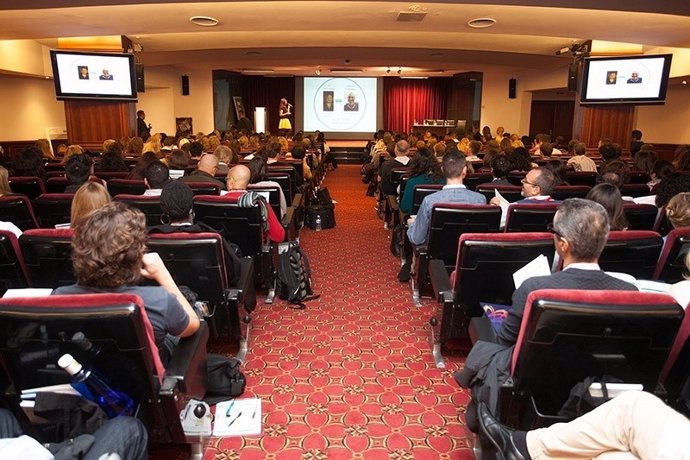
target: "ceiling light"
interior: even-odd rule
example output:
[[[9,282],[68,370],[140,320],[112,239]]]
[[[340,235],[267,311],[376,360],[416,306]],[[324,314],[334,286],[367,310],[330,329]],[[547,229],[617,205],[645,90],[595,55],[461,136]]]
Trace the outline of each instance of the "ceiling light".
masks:
[[[687,81],[685,80],[683,80],[682,83],[683,85],[687,85]]]
[[[397,72],[399,76],[400,75],[402,74],[402,70],[400,66]]]
[[[316,69],[315,74],[318,76],[322,75],[321,74],[321,69]]]
[[[487,28],[492,26],[496,23],[496,19],[486,17],[484,18],[476,18],[471,20],[467,23],[469,27],[474,28],[480,29]]]
[[[391,72],[391,70],[389,66],[386,71],[386,73],[388,76]]]
[[[205,27],[211,27],[215,26],[219,24],[219,20],[215,18],[207,16],[193,16],[189,18],[193,24]]]

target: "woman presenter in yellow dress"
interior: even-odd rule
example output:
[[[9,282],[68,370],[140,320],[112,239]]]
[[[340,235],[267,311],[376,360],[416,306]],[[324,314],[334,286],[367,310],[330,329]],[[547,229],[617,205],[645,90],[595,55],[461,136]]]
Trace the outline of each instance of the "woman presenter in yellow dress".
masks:
[[[285,98],[280,99],[279,111],[279,115],[280,119],[279,124],[279,129],[284,130],[291,130],[292,126],[290,121],[290,117],[291,113],[290,110],[293,105],[289,104]]]

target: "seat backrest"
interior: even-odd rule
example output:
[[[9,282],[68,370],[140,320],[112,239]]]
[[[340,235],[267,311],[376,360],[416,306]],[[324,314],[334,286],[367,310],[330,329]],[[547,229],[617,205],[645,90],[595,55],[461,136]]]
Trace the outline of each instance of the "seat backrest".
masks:
[[[556,186],[550,195],[553,199],[561,201],[570,198],[585,198],[592,187],[584,185],[559,185],[561,186]]]
[[[23,288],[28,287],[30,283],[28,275],[17,237],[13,232],[6,230],[0,230],[0,296],[4,295],[5,291],[11,288]]]
[[[464,233],[487,233],[499,231],[501,212],[500,207],[488,205],[477,205],[454,203],[437,203],[433,205],[427,242],[427,253],[429,259],[442,259],[449,272],[455,264],[457,255],[457,246],[460,236]]]
[[[463,180],[463,184],[469,189],[474,191],[479,184],[492,182],[493,178],[492,174],[488,172],[480,172],[476,173],[471,173],[467,174]]]
[[[57,177],[48,177],[45,184],[46,188],[46,192],[52,194],[60,193],[64,193],[69,183],[65,176],[61,176]]]
[[[629,230],[653,230],[656,222],[659,210],[654,205],[648,204],[625,203],[623,209],[627,220],[629,224],[628,227]]]
[[[97,177],[103,180],[108,181],[112,179],[126,179],[129,173],[128,171],[123,172],[117,171],[97,171],[93,174]]]
[[[645,186],[650,179],[648,172],[639,171],[630,171],[629,176],[629,183],[634,184],[645,184]]]
[[[657,265],[654,275],[654,279],[662,280],[668,283],[675,283],[684,279],[684,276],[687,272],[685,261],[687,255],[690,251],[690,227],[683,227],[671,231],[666,237]]]
[[[71,354],[84,365],[93,366],[116,387],[124,391],[137,402],[142,403],[155,400],[165,372],[159,357],[152,328],[140,297],[126,294],[88,294],[84,295],[52,296],[28,298],[0,299],[0,321],[3,325],[0,331],[0,353],[4,365],[2,371],[17,393],[28,388],[69,383],[69,375],[56,365],[59,357],[66,353]],[[77,331],[83,333],[94,347],[91,351],[86,351],[71,339]]]
[[[247,189],[258,193],[267,198],[267,201],[273,210],[276,216],[280,219],[281,215],[280,200],[280,188],[277,186],[258,186],[254,184],[249,184]]]
[[[40,195],[47,192],[43,181],[40,177],[24,176],[16,176],[8,178],[11,190],[15,193],[25,195],[33,200]]]
[[[53,288],[76,283],[71,260],[71,244],[73,233],[73,229],[32,229],[24,232],[19,239],[20,245],[28,273],[32,283],[32,287],[41,288]]]
[[[191,188],[194,195],[220,195],[222,187],[219,183],[203,182],[193,182],[189,181],[184,183]]]
[[[122,194],[139,195],[143,194],[147,188],[143,180],[111,178],[107,183],[107,189],[110,195],[114,197],[114,196]]]
[[[125,203],[132,207],[139,209],[145,214],[147,222],[147,226],[151,226],[160,225],[163,212],[160,205],[160,196],[133,195],[127,194],[122,194],[114,196],[113,200]]]
[[[568,183],[574,186],[577,185],[583,185],[587,186],[592,187],[596,185],[596,179],[598,174],[596,172],[580,171],[569,171],[566,176]]]
[[[555,252],[552,234],[544,232],[525,232],[520,234],[492,233],[465,233],[460,236],[456,263],[454,292],[455,304],[461,306],[467,317],[481,316],[483,312],[479,302],[495,303],[503,305],[510,305],[515,286],[512,274],[542,254],[547,257],[550,267],[553,263]]]
[[[668,394],[671,405],[687,414],[690,412],[690,315],[686,312],[684,318],[667,359],[662,370],[660,377],[660,382],[664,387]]]
[[[513,203],[508,206],[505,228],[505,232],[544,232],[548,230],[548,226],[553,222],[553,218],[558,208],[559,204],[550,202],[532,204],[526,203]]]
[[[522,187],[514,185],[507,186],[503,185],[494,185],[491,183],[484,183],[477,186],[476,191],[484,195],[488,202],[495,197],[495,193],[496,189],[508,202],[514,202],[524,198],[521,194]]]
[[[522,181],[525,177],[527,173],[524,171],[512,171],[507,175],[507,180],[512,184],[516,186],[520,186],[521,188],[522,182]]]
[[[267,176],[267,180],[273,181],[278,183],[283,191],[286,201],[287,205],[289,206],[292,204],[294,195],[291,178],[289,174],[285,173],[277,173],[269,172]]]
[[[533,291],[527,298],[519,335],[512,354],[511,373],[518,392],[525,390],[534,397],[541,414],[555,414],[565,401],[572,387],[586,378],[609,376],[627,383],[642,383],[646,391],[653,391],[658,381],[661,370],[683,317],[683,310],[671,296],[633,291],[593,291],[552,289]]]
[[[621,194],[624,196],[629,196],[634,198],[639,197],[650,195],[650,190],[648,186],[644,183],[628,183],[624,184],[621,190]]]
[[[418,212],[422,202],[425,197],[442,189],[444,185],[440,184],[423,184],[414,186],[413,195],[413,199],[412,210],[411,214],[416,215]]]
[[[222,196],[197,196],[194,200],[195,219],[215,229],[223,230],[225,238],[239,246],[244,256],[253,256],[261,253],[264,245],[263,226],[260,207],[256,206],[247,208],[238,206],[236,200]]]
[[[75,194],[59,193],[49,193],[38,196],[34,202],[34,207],[39,218],[41,228],[53,228],[59,224],[70,223],[71,213],[71,203]]]
[[[23,231],[38,227],[38,223],[35,217],[30,199],[26,195],[5,195],[0,197],[0,221],[11,222]]]
[[[628,273],[638,279],[652,279],[654,274],[661,251],[664,243],[662,237],[656,232],[649,230],[631,230],[627,231],[611,231],[603,251],[599,259],[599,264],[602,270],[607,271]]]
[[[286,164],[284,160],[281,164],[272,164],[268,165],[268,171],[269,175],[273,173],[284,173],[289,174],[291,181],[292,189],[295,190],[304,182],[303,175],[302,165],[301,160],[293,160],[290,165]]]
[[[656,221],[655,221],[653,229],[663,236],[666,236],[672,229],[673,231],[673,226],[670,222],[666,214],[666,206],[659,208],[659,209]]]

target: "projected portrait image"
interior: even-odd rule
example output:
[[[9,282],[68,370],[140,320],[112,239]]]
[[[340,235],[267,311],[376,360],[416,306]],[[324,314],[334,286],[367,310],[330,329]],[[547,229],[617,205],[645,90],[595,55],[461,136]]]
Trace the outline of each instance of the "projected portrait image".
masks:
[[[333,112],[334,108],[334,92],[332,91],[324,91],[323,94],[323,111]]]
[[[344,111],[359,111],[359,104],[356,100],[355,95],[353,92],[349,92],[346,96],[347,100],[347,102],[344,106]]]
[[[82,80],[88,80],[89,78],[89,71],[88,66],[78,66],[78,78]]]
[[[607,85],[613,85],[617,83],[617,76],[618,72],[616,71],[607,71],[607,75],[606,82]]]

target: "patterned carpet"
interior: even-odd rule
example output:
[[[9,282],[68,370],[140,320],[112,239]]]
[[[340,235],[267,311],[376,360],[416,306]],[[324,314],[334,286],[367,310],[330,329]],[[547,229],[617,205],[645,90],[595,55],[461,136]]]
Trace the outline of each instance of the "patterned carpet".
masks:
[[[337,228],[317,232],[304,228],[301,242],[310,259],[315,290],[322,295],[320,299],[308,302],[306,310],[291,310],[280,299],[272,305],[261,304],[254,316],[251,347],[244,369],[248,382],[244,397],[260,397],[263,402],[263,433],[259,437],[212,438],[203,460],[261,459],[471,459],[471,438],[464,426],[462,417],[468,395],[456,385],[451,375],[461,364],[462,356],[447,357],[447,370],[435,368],[428,342],[431,299],[418,309],[412,303],[409,286],[396,280],[399,262],[388,250],[388,233],[374,212],[374,199],[365,195],[365,187],[359,179],[359,166],[344,165],[329,174],[324,183],[336,202]]]

